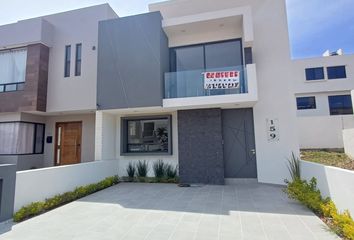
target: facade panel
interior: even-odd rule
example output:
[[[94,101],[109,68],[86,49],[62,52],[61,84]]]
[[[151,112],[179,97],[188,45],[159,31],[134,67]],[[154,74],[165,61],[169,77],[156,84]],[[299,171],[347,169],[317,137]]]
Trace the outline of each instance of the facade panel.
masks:
[[[98,67],[97,94],[97,101],[98,109],[116,109],[138,107],[142,107],[161,106],[163,97],[163,74],[168,71],[168,49],[166,37],[162,30],[161,15],[156,12],[100,22],[99,27]]]

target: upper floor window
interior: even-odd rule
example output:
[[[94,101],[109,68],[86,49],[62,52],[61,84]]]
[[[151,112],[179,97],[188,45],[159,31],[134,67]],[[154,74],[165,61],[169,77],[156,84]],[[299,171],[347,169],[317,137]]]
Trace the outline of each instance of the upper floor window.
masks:
[[[81,44],[76,44],[76,48],[75,61],[75,76],[80,76],[81,74],[81,62],[82,48],[82,44],[80,43]]]
[[[335,96],[330,96],[328,97],[329,103],[330,115],[340,115],[353,114],[353,110],[352,103],[351,95],[339,95]]]
[[[346,78],[346,67],[344,66],[335,66],[331,67],[327,67],[328,80],[329,79],[337,79]]]
[[[310,81],[313,80],[323,80],[325,78],[324,75],[324,68],[322,67],[319,67],[315,68],[309,68],[305,69],[306,76],[306,80]]]
[[[15,50],[0,51],[0,92],[5,92],[12,91],[23,90],[25,81],[26,71],[27,53],[27,49],[13,49]]]
[[[296,98],[297,104],[297,109],[299,110],[312,109],[316,109],[316,101],[314,96],[310,96],[312,97],[298,97]]]
[[[66,47],[65,45],[65,62],[64,73],[64,77],[70,77],[70,72],[71,56],[71,45],[67,45]]]
[[[241,40],[233,40],[229,41],[201,44],[190,46],[172,48],[170,52],[170,64],[172,72],[188,71],[192,70],[209,69],[218,69],[223,68],[234,67],[239,66],[243,64],[242,57],[242,53]]]
[[[0,125],[0,155],[4,155],[33,154],[42,154],[44,149],[44,134],[45,128],[44,124],[23,122],[2,122]]]

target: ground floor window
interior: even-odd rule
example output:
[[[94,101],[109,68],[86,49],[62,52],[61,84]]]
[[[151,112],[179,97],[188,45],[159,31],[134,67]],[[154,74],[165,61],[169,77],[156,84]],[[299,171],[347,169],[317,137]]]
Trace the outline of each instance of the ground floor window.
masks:
[[[171,147],[171,116],[158,116],[156,117],[146,117],[122,118],[121,131],[121,153],[124,154],[172,154]]]
[[[0,154],[7,155],[30,154],[42,154],[44,149],[44,137],[45,125],[40,123],[18,122],[2,122],[0,125]]]
[[[330,96],[328,97],[329,103],[330,115],[340,115],[353,114],[353,110],[352,103],[351,95],[339,95],[335,96]]]

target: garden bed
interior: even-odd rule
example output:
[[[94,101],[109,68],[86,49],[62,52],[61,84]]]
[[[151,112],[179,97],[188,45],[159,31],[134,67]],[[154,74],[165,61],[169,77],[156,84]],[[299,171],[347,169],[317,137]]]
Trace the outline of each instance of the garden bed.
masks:
[[[328,150],[302,150],[301,153],[301,159],[307,161],[311,162],[318,163],[329,166],[337,167],[349,170],[353,170],[354,172],[354,160],[347,156],[345,153],[341,152],[334,151]]]
[[[133,177],[133,178],[125,176],[125,177],[120,178],[120,181],[125,182],[130,182],[147,183],[165,183],[178,184],[178,177],[172,178],[165,178],[147,177]]]
[[[76,200],[94,193],[117,184],[119,183],[119,179],[117,175],[112,177],[109,177],[97,183],[91,184],[84,186],[78,187],[72,191],[57,195],[53,197],[49,198],[44,201],[33,202],[21,208],[14,214],[13,218],[14,222],[20,222],[41,214]]]

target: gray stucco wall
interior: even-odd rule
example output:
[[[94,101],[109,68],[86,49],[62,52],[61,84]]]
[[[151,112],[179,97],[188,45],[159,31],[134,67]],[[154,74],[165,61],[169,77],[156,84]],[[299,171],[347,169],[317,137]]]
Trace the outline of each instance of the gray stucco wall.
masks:
[[[4,155],[0,156],[0,164],[12,164],[16,165],[17,172],[18,171],[20,171],[33,169],[40,168],[44,167],[44,163],[43,154],[34,154],[30,155]]]
[[[11,165],[7,164],[3,165],[0,164],[0,184],[2,185],[0,188],[1,189],[0,196],[0,222],[3,221],[7,220],[12,218],[14,206],[15,187],[16,179],[16,165]]]
[[[164,72],[168,72],[169,62],[168,40],[162,28],[162,18],[159,12],[144,14],[103,21],[99,23],[98,64],[97,99],[98,109],[110,109],[140,107],[158,106],[162,106],[164,79]]]
[[[193,183],[216,184],[224,184],[224,166],[223,157],[221,109],[203,109],[201,110],[186,110],[178,111],[178,133],[179,155],[179,169],[180,179],[182,183]]]

